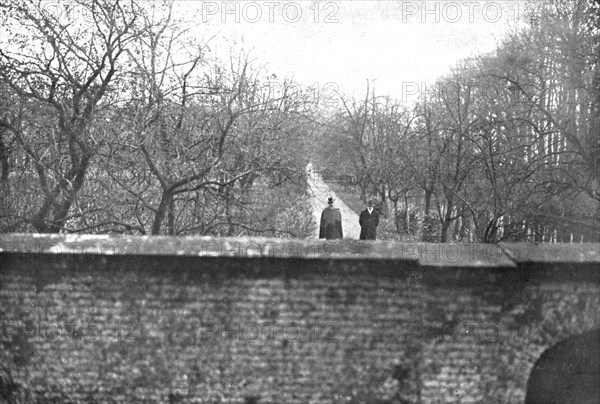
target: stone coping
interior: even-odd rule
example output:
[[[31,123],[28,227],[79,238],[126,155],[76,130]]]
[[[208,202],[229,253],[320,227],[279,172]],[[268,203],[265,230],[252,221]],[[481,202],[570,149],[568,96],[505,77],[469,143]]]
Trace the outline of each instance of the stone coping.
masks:
[[[401,243],[390,241],[364,241],[347,239],[330,241],[322,240],[295,240],[291,239],[236,237],[221,238],[194,236],[184,237],[158,236],[40,234],[0,234],[0,254],[27,254],[125,256],[200,257],[270,259],[350,260],[378,260],[417,263],[421,266],[477,268],[494,267],[512,268],[528,264],[585,264],[600,267],[600,244],[595,243],[575,244],[538,244],[528,243],[476,244]]]

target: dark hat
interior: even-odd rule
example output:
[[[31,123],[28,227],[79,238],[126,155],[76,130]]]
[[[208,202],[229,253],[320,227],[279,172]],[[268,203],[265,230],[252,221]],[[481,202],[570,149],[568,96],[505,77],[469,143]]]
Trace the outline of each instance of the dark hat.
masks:
[[[335,200],[333,197],[328,197],[328,204],[333,204]]]
[[[368,199],[367,204],[369,206],[373,206],[375,203],[373,199]]]

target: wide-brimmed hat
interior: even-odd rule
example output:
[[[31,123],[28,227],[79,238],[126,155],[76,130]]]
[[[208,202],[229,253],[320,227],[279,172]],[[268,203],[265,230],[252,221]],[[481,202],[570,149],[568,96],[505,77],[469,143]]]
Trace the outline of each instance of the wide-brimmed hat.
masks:
[[[328,204],[333,204],[335,200],[333,197],[328,197],[328,201],[327,199]]]

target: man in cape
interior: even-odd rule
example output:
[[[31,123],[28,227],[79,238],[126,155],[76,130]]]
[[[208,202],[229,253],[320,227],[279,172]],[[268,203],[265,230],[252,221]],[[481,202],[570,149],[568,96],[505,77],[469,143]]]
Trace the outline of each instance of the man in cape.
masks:
[[[335,239],[339,239],[343,238],[342,224],[341,219],[341,213],[339,209],[333,206],[335,201],[332,197],[328,197],[328,205],[323,211],[321,217],[320,227],[319,238],[324,238],[328,240]]]

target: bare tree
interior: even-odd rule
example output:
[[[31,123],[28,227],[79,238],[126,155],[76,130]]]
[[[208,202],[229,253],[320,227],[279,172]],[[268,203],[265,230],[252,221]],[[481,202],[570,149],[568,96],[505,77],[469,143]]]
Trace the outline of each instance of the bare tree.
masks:
[[[76,1],[76,6],[90,18],[72,21],[67,3],[59,14],[56,8],[49,9],[44,1],[24,0],[13,4],[0,3],[2,11],[8,13],[3,29],[12,36],[11,45],[0,51],[0,79],[25,102],[36,103],[42,112],[43,119],[35,114],[20,115],[18,119],[2,119],[2,126],[11,132],[27,156],[35,165],[38,178],[38,189],[43,195],[34,215],[26,219],[38,232],[58,232],[64,228],[69,218],[69,212],[84,184],[89,167],[101,140],[95,137],[93,123],[102,112],[102,99],[112,90],[110,85],[118,81],[119,66],[127,47],[135,38],[137,17],[140,11],[135,2],[103,0]]]

